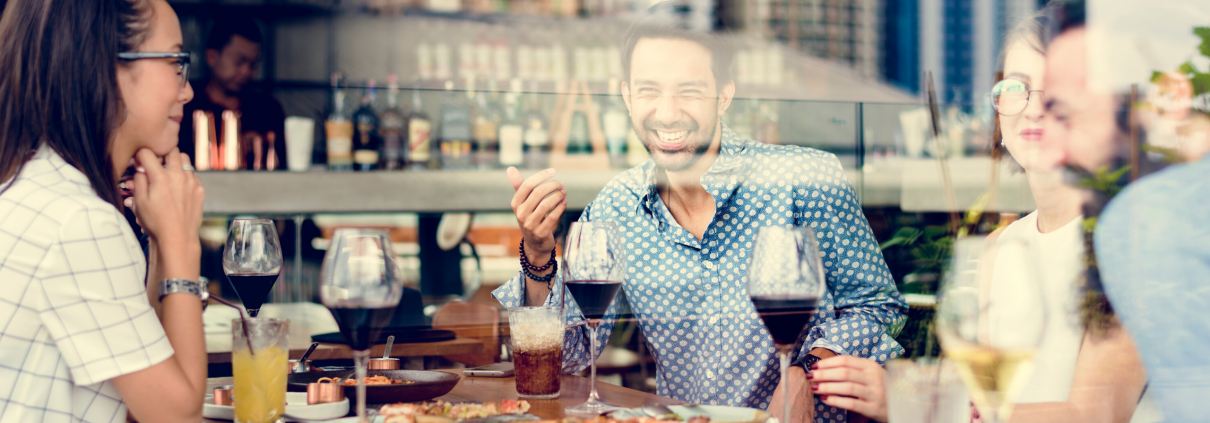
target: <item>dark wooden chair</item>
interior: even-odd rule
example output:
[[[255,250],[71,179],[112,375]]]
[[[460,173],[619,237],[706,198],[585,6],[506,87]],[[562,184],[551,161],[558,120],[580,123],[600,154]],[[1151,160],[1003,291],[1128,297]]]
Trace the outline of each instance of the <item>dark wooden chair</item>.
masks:
[[[458,337],[474,339],[483,343],[483,352],[478,354],[460,354],[443,356],[448,360],[463,364],[469,367],[475,367],[494,363],[499,361],[501,348],[500,339],[500,311],[495,307],[488,305],[462,302],[458,301],[445,304],[434,315],[432,321],[432,328],[454,331]]]

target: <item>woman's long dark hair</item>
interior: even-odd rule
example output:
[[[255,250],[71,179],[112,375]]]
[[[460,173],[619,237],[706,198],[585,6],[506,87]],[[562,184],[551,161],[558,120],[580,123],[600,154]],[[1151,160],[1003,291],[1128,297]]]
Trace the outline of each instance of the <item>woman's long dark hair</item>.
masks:
[[[152,9],[144,0],[9,0],[0,19],[0,181],[9,181],[2,189],[6,191],[41,144],[45,143],[69,163],[86,175],[98,196],[120,209],[121,205],[111,153],[113,134],[126,114],[117,81],[118,53],[135,50],[149,33]]]

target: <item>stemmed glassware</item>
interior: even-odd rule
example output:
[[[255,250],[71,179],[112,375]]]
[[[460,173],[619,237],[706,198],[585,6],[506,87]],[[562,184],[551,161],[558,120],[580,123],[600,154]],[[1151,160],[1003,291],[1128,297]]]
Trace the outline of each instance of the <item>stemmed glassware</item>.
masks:
[[[626,259],[617,222],[603,221],[573,223],[568,232],[564,253],[562,288],[556,287],[559,293],[566,292],[572,296],[587,321],[590,343],[590,357],[596,354],[598,345],[596,329],[612,303],[625,278]],[[565,409],[568,414],[591,414],[596,415],[623,409],[600,400],[595,383],[596,369],[595,360],[592,360],[590,377],[591,389],[587,402]]]
[[[234,219],[231,224],[223,253],[223,271],[251,317],[257,317],[259,310],[282,271],[283,260],[280,244],[274,221],[266,219]]]
[[[1047,312],[1045,294],[1036,270],[1036,258],[1025,242],[1013,240],[988,241],[985,237],[960,238],[955,244],[953,261],[941,287],[936,318],[936,330],[945,357],[954,363],[984,421],[990,423],[1007,420],[1011,412],[1011,404],[1032,377],[1032,360],[1046,330]]]
[[[761,227],[756,237],[748,270],[748,294],[755,308],[773,339],[781,364],[781,380],[785,380],[793,349],[814,313],[818,302],[827,289],[816,236],[810,227],[780,227]],[[783,392],[785,407],[783,416],[789,416],[790,403],[787,392]]]
[[[324,305],[329,308],[336,320],[342,334],[354,352],[354,362],[357,381],[357,401],[356,410],[359,421],[366,422],[365,383],[370,350],[381,329],[390,319],[402,296],[402,282],[388,230],[382,229],[355,229],[349,228],[336,230],[324,259],[321,273],[320,296]]]

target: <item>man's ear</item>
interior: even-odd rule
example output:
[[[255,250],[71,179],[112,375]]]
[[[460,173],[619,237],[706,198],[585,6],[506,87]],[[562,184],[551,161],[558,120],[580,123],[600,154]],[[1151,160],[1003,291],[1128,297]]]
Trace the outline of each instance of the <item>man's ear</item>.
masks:
[[[210,69],[216,68],[221,56],[221,51],[212,48],[208,48],[205,52],[205,59],[207,64]]]
[[[628,111],[632,110],[631,101],[630,90],[627,82],[623,81],[620,86],[621,94]]]
[[[735,85],[733,81],[728,81],[722,88],[720,91],[718,101],[718,116],[721,117],[725,115],[731,104],[735,94]]]

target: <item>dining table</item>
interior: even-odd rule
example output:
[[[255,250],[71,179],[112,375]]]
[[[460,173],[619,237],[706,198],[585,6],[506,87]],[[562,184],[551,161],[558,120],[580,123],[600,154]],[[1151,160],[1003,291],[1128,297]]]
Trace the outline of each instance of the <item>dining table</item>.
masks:
[[[516,390],[516,382],[514,377],[473,377],[463,376],[456,386],[448,393],[435,399],[450,402],[487,402],[519,399]],[[557,419],[565,417],[564,409],[581,403],[587,400],[590,389],[590,383],[588,378],[575,375],[561,375],[560,398],[544,400],[526,399],[530,406],[529,414],[545,419]],[[596,385],[601,399],[608,403],[628,408],[634,408],[654,403],[669,405],[684,404],[684,402],[650,393],[597,381]],[[231,377],[209,378],[207,392],[211,391],[216,387],[230,385],[234,382]],[[440,370],[441,371],[461,375],[462,369]],[[382,404],[371,404],[366,408],[376,410]],[[204,420],[208,422],[227,422],[222,420]],[[354,413],[351,406],[350,415]]]

